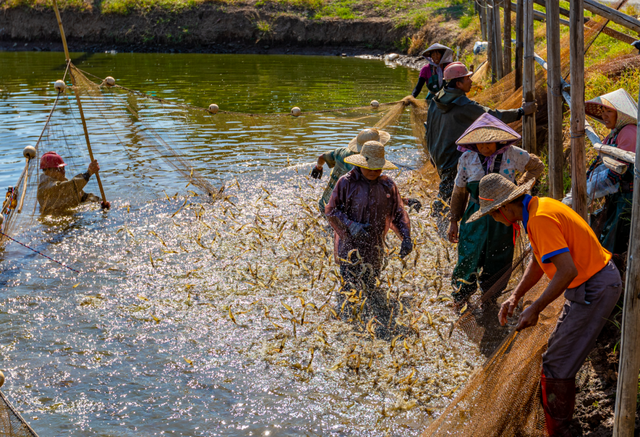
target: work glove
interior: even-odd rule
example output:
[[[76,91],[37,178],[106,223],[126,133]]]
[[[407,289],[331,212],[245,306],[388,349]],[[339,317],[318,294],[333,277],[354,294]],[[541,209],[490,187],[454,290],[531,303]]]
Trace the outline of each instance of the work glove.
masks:
[[[407,255],[409,255],[413,248],[413,244],[410,238],[406,237],[407,238],[404,238],[402,242],[400,251],[399,256],[404,259]]]
[[[418,213],[422,207],[422,204],[418,199],[412,198],[407,199],[409,210],[414,209]]]
[[[352,237],[356,238],[365,236],[368,232],[368,228],[369,229],[371,225],[369,224],[365,224],[352,221],[347,227],[349,232]]]
[[[523,110],[523,115],[529,115],[535,113],[537,109],[537,105],[535,101],[533,102],[528,102],[524,103],[521,109]]]
[[[321,178],[323,174],[323,168],[321,167],[319,168],[316,166],[315,165],[311,171],[310,176],[315,179],[321,179]]]

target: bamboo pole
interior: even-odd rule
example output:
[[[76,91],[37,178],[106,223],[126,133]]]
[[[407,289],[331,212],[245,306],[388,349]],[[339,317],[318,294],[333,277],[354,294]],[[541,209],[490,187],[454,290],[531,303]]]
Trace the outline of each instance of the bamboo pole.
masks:
[[[603,33],[627,44],[631,44],[638,39],[608,27],[604,27],[601,31]],[[534,19],[547,22],[547,16],[545,13],[538,11],[534,11]],[[584,22],[587,27],[594,28],[599,27],[599,24],[587,17],[584,17]],[[570,25],[569,20],[559,19],[559,24],[569,27]],[[569,11],[559,7],[560,15],[569,16]],[[534,0],[535,3],[546,7],[546,4],[544,0]],[[515,7],[516,3],[511,2],[511,6]]]
[[[494,52],[494,56],[496,67],[496,79],[498,80],[502,79],[503,75],[503,58],[502,41],[501,34],[500,11],[499,4],[496,0],[492,0],[492,7],[493,23],[494,27],[493,32]]]
[[[83,129],[87,147],[91,162],[95,160],[93,155],[88,131],[79,92],[72,69],[70,67],[69,71],[72,82],[80,116],[81,118]],[[68,65],[71,65],[71,61],[64,31],[59,11],[57,4],[57,0],[53,0],[54,9],[59,27],[66,59]],[[103,209],[109,209],[110,205],[107,201],[103,186],[98,172],[95,173],[102,199],[102,203],[101,205]]]
[[[503,69],[504,75],[509,74],[512,70],[512,41],[511,36],[512,32],[511,21],[512,3],[508,0],[504,1],[504,52]]]
[[[486,0],[485,3],[486,7],[487,27],[487,52],[489,64],[491,68],[491,79],[492,83],[496,83],[496,74],[497,70],[495,48],[495,40],[494,33],[495,35],[494,16],[492,7],[492,0]]]
[[[515,60],[515,90],[519,89],[522,85],[523,54],[523,42],[524,14],[523,10],[524,0],[517,0],[516,11],[516,37]]]
[[[17,210],[18,213],[21,213],[23,207],[24,199],[26,193],[28,177],[28,171],[29,163],[31,158],[27,157],[26,160],[25,168],[24,173],[25,174],[24,178],[23,187],[20,199]]]
[[[547,1],[547,22],[546,26],[547,36],[547,51],[548,71],[547,75],[548,91],[547,103],[548,107],[548,141],[549,187],[551,197],[558,200],[564,198],[563,185],[563,168],[564,158],[563,154],[562,109],[563,104],[561,90],[561,56],[560,39],[559,6],[558,1]]]
[[[640,233],[640,189],[635,189],[633,195],[631,223],[627,263],[622,330],[621,348],[615,407],[613,437],[633,437],[636,412],[638,385],[638,373],[640,369]],[[634,185],[638,186],[640,177],[640,159],[636,152],[635,163]],[[636,142],[636,149],[640,143],[640,122]],[[640,121],[640,109],[638,115]]]
[[[573,209],[586,220],[587,216],[586,160],[585,143],[585,103],[584,98],[585,94],[584,85],[584,29],[582,0],[572,0],[570,12],[570,66],[571,88],[571,102],[570,106],[571,114],[571,150],[572,204]]]
[[[480,24],[482,37],[483,41],[487,41],[488,39],[486,21],[487,20],[485,3],[480,1],[476,3],[478,5],[480,18]]]
[[[523,0],[524,44],[523,83],[523,98],[524,102],[531,102],[535,101],[535,81],[534,48],[533,8],[533,0]],[[524,147],[528,152],[537,153],[535,113],[530,115],[525,115],[522,122],[523,128],[523,143]]]
[[[609,20],[631,30],[636,33],[640,33],[640,21],[628,15],[618,11],[617,10],[599,3],[595,0],[578,0],[580,7]],[[571,0],[571,9],[573,9],[573,0]]]

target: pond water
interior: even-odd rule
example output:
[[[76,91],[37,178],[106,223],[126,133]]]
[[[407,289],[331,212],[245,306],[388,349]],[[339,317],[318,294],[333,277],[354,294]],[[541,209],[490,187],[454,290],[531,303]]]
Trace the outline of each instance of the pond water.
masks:
[[[372,319],[353,323],[336,316],[335,290],[340,288],[331,235],[316,206],[327,179],[316,181],[307,176],[319,153],[345,146],[361,129],[375,124],[385,112],[368,108],[308,114],[298,118],[263,116],[287,112],[295,105],[306,111],[367,106],[371,100],[394,102],[411,93],[418,72],[388,67],[379,61],[331,57],[113,53],[72,56],[77,67],[99,77],[114,76],[119,85],[173,102],[205,107],[214,102],[223,110],[246,114],[208,114],[110,89],[100,98],[84,100],[91,141],[111,210],[105,213],[90,204],[63,216],[43,216],[35,209],[34,186],[29,188],[27,212],[13,237],[80,271],[76,274],[12,242],[0,254],[0,366],[7,376],[3,391],[40,435],[108,436],[185,435],[417,435],[434,418],[481,360],[475,346],[456,331],[449,337],[452,313],[446,276],[455,257],[455,249],[437,237],[427,209],[411,214],[416,249],[405,264],[393,255],[400,242],[393,236],[388,237],[388,265],[380,280],[381,291],[396,308],[392,339],[372,336]],[[0,188],[15,184],[23,168],[22,148],[36,143],[56,96],[52,83],[65,73],[62,53],[2,52],[0,58]],[[67,92],[59,101],[39,151],[56,150],[69,162],[68,176],[85,171],[88,159],[73,93]],[[420,188],[434,182],[409,169],[421,167],[425,159],[410,131],[408,112],[390,130],[387,158],[402,167],[391,173],[406,195],[418,197],[427,205],[431,193]],[[183,161],[216,187],[226,185],[222,198],[214,203],[188,185],[188,180],[171,165]],[[169,157],[153,143],[170,145],[181,158]],[[85,191],[100,193],[93,177]]]

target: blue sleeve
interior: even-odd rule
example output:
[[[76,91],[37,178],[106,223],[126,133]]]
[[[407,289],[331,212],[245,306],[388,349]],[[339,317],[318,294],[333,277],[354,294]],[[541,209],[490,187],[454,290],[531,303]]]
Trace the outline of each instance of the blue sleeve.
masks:
[[[566,248],[559,249],[544,255],[540,258],[543,263],[549,263],[551,262],[551,258],[557,255],[564,253],[569,252],[569,247],[564,247]]]

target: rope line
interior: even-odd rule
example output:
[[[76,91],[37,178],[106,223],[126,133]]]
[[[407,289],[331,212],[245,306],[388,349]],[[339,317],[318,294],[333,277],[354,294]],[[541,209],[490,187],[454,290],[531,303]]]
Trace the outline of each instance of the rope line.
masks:
[[[135,94],[139,96],[151,99],[161,103],[184,108],[201,111],[209,113],[208,108],[198,106],[186,103],[180,103],[164,99],[160,97],[153,96],[141,91],[132,89],[116,84],[112,86],[121,89],[129,93]],[[259,113],[246,113],[230,111],[219,110],[218,113],[232,115],[252,117],[292,117],[292,114],[288,113],[261,114]],[[299,114],[304,115],[326,113],[369,109],[373,108],[369,105],[364,106],[337,108],[313,111],[304,111]],[[105,80],[97,76],[78,68],[77,66],[73,65],[73,68],[84,74],[100,80],[100,84],[93,84],[99,87],[105,86]],[[379,107],[397,105],[403,101],[393,101],[395,102],[379,103]]]
[[[42,253],[37,250],[30,247],[25,244],[18,241],[6,234],[2,232],[0,232],[0,234],[19,244],[24,247],[50,260],[72,271],[77,273],[81,273],[81,272],[70,267],[61,262],[58,261]]]

